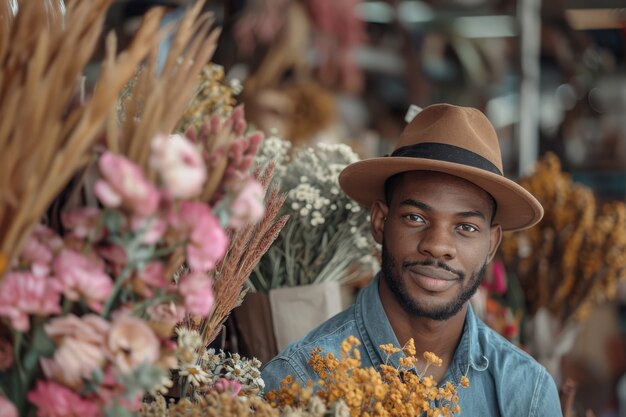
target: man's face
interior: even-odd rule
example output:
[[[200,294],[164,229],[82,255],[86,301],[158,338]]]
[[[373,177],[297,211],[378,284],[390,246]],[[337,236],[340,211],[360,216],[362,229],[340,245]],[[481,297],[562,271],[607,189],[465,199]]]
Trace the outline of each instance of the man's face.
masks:
[[[386,286],[394,301],[407,313],[413,316],[445,320],[458,313],[476,291],[484,275],[486,264],[491,260],[500,241],[501,232],[500,227],[491,225],[493,210],[488,193],[466,180],[445,174],[427,171],[407,172],[396,182],[389,205],[378,201],[372,209],[372,225],[374,236],[383,246],[382,271],[382,285]]]

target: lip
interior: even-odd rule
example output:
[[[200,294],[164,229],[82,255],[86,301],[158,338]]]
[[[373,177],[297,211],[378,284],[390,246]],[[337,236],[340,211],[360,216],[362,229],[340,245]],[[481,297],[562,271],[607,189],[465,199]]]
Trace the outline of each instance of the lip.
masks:
[[[432,292],[442,292],[447,290],[456,284],[459,279],[457,275],[449,271],[443,269],[430,266],[415,266],[408,269],[410,274],[418,286],[427,291]]]

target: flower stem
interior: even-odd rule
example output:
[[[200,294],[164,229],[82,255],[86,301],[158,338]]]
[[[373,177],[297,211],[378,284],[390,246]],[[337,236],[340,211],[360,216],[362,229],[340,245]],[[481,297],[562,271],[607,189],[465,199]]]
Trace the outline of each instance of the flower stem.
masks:
[[[107,299],[103,308],[101,315],[103,318],[108,319],[112,308],[114,303],[117,298],[123,284],[130,275],[133,268],[129,265],[126,265],[121,272],[117,278],[115,282],[114,287],[110,295]]]

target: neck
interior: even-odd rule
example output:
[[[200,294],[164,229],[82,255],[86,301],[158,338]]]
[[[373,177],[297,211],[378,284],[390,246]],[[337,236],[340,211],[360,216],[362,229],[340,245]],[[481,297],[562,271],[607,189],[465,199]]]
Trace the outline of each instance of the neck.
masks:
[[[436,320],[425,317],[417,317],[406,312],[395,300],[394,296],[384,284],[379,284],[379,288],[382,304],[394,332],[401,346],[407,343],[409,339],[413,338],[417,353],[416,357],[423,364],[423,352],[432,352],[443,360],[443,365],[438,368],[430,367],[428,374],[432,374],[436,381],[440,381],[452,360],[457,346],[462,335],[467,309],[467,304],[455,315],[446,320]]]

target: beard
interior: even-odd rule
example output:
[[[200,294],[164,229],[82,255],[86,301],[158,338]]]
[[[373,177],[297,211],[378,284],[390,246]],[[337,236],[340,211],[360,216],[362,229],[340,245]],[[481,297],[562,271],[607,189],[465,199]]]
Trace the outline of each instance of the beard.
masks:
[[[381,267],[384,280],[396,300],[405,312],[415,317],[422,317],[440,321],[447,320],[458,313],[477,291],[483,279],[486,269],[486,259],[479,271],[472,274],[468,283],[462,286],[460,291],[455,298],[444,305],[430,307],[411,296],[407,289],[402,277],[395,274],[396,261],[388,252],[384,243],[382,244],[382,263]],[[464,283],[465,277],[462,272],[456,271],[440,261],[436,261],[432,259],[428,259],[424,261],[407,263],[402,263],[402,269],[417,265],[434,265],[438,267],[457,274],[461,283]]]

